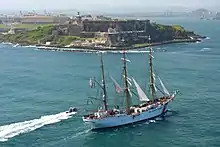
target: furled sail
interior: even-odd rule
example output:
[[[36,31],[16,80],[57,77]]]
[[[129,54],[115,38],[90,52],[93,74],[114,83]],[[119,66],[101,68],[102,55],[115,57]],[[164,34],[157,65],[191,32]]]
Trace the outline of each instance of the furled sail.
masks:
[[[157,91],[157,89],[155,84],[154,83],[154,89],[156,93]]]
[[[129,77],[128,78],[127,76],[127,81],[130,86],[132,86],[131,80],[132,81]],[[125,78],[125,75],[122,76]]]
[[[150,101],[146,95],[143,91],[133,77],[132,79],[135,85],[136,89],[138,93],[139,99],[141,101]]]
[[[127,59],[121,58],[122,61],[131,62],[129,59]]]
[[[161,80],[159,76],[158,78],[162,87],[164,93],[169,96],[170,94]]]
[[[128,91],[131,98],[132,97],[132,93],[130,89],[128,87]]]
[[[127,81],[130,86],[132,86],[131,82],[127,77]]]
[[[157,92],[157,87],[156,89],[155,81],[154,84],[153,84],[155,92]],[[154,81],[157,79],[155,78],[156,76],[153,72],[153,77]]]
[[[119,84],[117,82],[111,75],[110,77],[112,80],[113,81],[116,93],[119,93],[123,91],[123,90]]]
[[[153,72],[153,78],[155,82],[155,78],[156,76]]]

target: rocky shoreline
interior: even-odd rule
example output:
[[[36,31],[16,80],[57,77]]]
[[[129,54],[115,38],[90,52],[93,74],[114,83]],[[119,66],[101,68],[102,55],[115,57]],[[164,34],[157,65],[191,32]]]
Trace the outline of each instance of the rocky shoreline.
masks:
[[[202,37],[202,38],[196,39],[189,39],[173,40],[160,42],[148,44],[146,44],[142,46],[138,46],[120,47],[113,47],[95,46],[77,46],[65,47],[57,45],[39,45],[41,44],[36,45],[38,50],[47,50],[60,51],[77,52],[86,52],[109,51],[114,51],[131,50],[136,50],[147,47],[152,46],[156,46],[169,44],[180,43],[194,43],[203,41],[201,40],[206,38],[207,37]]]
[[[170,44],[185,43],[193,43],[200,42],[204,39],[206,39],[206,37],[199,37],[201,38],[191,39],[183,39],[166,41],[153,43],[149,44],[145,44],[138,46],[119,47],[114,47],[96,46],[74,46],[68,47],[56,45],[52,45],[36,44],[19,43],[15,43],[15,42],[9,44],[14,44],[14,47],[20,46],[25,47],[30,47],[28,46],[35,47],[39,50],[52,51],[56,51],[73,52],[91,52],[108,51],[114,51],[118,52],[126,50],[127,51],[137,51],[144,48],[152,46],[157,46]]]

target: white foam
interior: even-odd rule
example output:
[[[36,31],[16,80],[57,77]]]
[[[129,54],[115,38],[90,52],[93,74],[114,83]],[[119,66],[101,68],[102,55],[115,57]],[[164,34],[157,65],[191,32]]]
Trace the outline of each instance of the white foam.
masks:
[[[148,125],[150,123],[148,122],[143,123]]]
[[[156,123],[156,121],[154,120],[149,120],[150,123]]]
[[[90,131],[92,130],[90,129],[86,130],[85,130],[77,133],[70,137],[70,139],[77,138],[78,137],[86,134]]]
[[[36,46],[34,45],[29,45],[27,46],[23,46],[21,47],[28,48],[36,48]]]
[[[7,45],[14,45],[12,43],[8,42],[3,42],[0,44]]]
[[[127,51],[98,51],[95,53],[101,53],[99,52],[106,53],[116,53],[116,54],[125,52],[126,53],[149,53],[149,51],[147,51],[141,50],[143,51],[137,50],[131,50]]]
[[[63,112],[53,115],[51,115],[43,116],[38,119],[35,119],[27,121],[15,123],[3,126],[0,126],[0,142],[2,142],[6,141],[10,138],[17,136],[17,135],[30,132],[40,128],[46,125],[53,124],[72,117],[76,112],[69,113]]]
[[[212,38],[209,37],[204,38],[208,40]]]
[[[179,52],[170,52],[170,54],[177,54]]]
[[[158,117],[154,119],[157,121],[162,121],[163,119],[164,118]]]
[[[15,44],[15,45],[12,46],[14,47],[19,47],[20,45],[19,44]]]
[[[201,52],[205,51],[208,51],[212,49],[210,48],[204,48],[199,51],[203,51]]]

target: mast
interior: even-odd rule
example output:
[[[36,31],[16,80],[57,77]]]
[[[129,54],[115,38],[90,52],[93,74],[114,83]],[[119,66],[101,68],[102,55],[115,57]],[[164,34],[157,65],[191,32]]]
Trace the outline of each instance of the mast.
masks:
[[[154,85],[155,85],[153,69],[152,56],[153,58],[152,53],[152,47],[150,47],[149,50],[150,50],[149,55],[149,60],[150,74],[150,89],[151,95],[153,99],[153,101],[156,97],[156,93]],[[149,44],[150,44],[151,39],[150,35],[148,38]]]
[[[149,61],[150,73],[150,89],[153,100],[156,98],[156,93],[154,85],[155,84],[154,81],[155,83],[154,79],[153,70],[152,55],[152,48],[150,47],[149,57]]]
[[[104,110],[107,111],[107,93],[105,84],[104,69],[104,65],[102,56],[102,52],[101,54],[101,75],[102,83],[101,84],[103,92],[103,96],[102,99],[103,97],[102,101],[103,99]]]
[[[126,61],[125,50],[123,53],[123,71],[124,77],[123,75],[124,79],[124,83],[125,91],[124,89],[125,94],[125,98],[126,112],[128,114],[130,114],[130,110],[129,106],[130,108],[129,99],[129,92],[128,87],[127,74],[126,65]]]

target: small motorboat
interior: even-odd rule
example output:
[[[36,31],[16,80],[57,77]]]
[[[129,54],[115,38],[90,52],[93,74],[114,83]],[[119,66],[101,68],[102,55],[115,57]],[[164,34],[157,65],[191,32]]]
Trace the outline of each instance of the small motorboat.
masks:
[[[68,113],[74,113],[75,112],[76,113],[78,111],[77,108],[73,107],[70,107],[68,111],[65,112]]]

